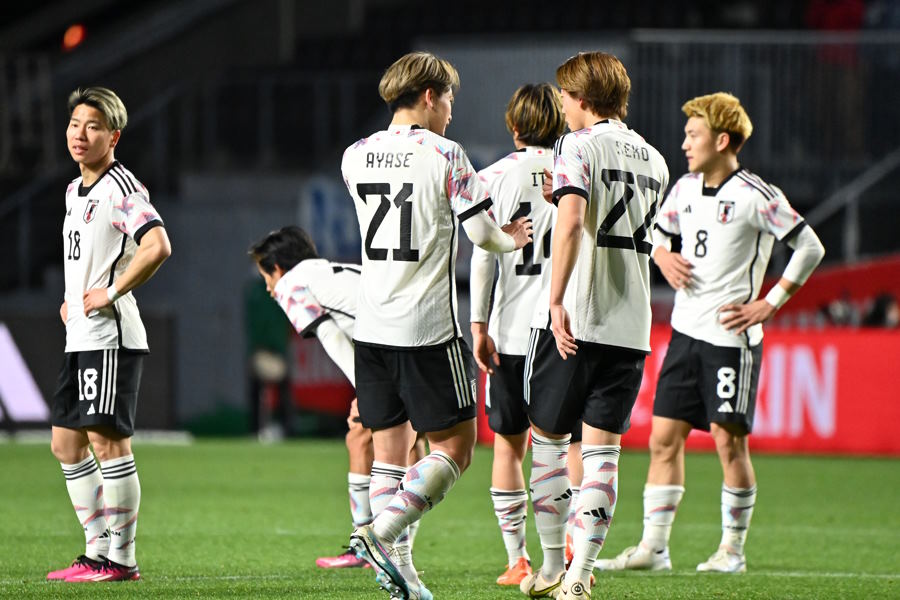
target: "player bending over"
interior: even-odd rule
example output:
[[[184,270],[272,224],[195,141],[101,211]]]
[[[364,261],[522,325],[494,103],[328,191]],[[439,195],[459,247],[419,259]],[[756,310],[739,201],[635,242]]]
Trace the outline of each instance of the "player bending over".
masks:
[[[351,383],[355,386],[352,334],[357,307],[360,265],[335,263],[319,257],[312,238],[298,226],[288,226],[270,233],[250,248],[249,252],[266,284],[267,290],[284,311],[297,333],[304,337],[316,337],[332,360],[336,363]],[[348,490],[352,522],[355,528],[367,524],[386,506],[407,468],[373,463],[372,431],[362,426],[355,398],[351,404],[346,442],[349,457]],[[340,555],[316,559],[317,566],[324,568],[362,567],[368,564],[349,549]],[[424,444],[413,449],[407,464],[412,464],[424,455]],[[415,532],[410,530],[411,539]]]

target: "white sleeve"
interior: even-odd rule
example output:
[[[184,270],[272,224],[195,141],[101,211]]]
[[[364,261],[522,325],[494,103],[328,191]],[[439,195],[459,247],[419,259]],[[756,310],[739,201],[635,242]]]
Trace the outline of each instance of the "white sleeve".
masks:
[[[665,233],[658,227],[654,227],[651,232],[652,244],[652,249],[650,255],[652,257],[658,247],[662,247],[671,252],[671,237]]]
[[[484,210],[480,210],[462,223],[464,230],[471,241],[476,245],[490,252],[510,252],[515,250],[515,241],[513,237],[503,232]]]
[[[471,308],[470,322],[488,323],[490,308],[490,298],[493,281],[496,259],[494,254],[477,246],[473,248],[470,272],[470,293]]]
[[[352,341],[341,329],[333,319],[327,318],[319,323],[316,330],[316,335],[328,355],[337,365],[355,388],[354,355],[354,350]]]
[[[810,226],[806,225],[801,228],[799,232],[788,240],[788,244],[794,252],[784,270],[783,277],[789,281],[799,285],[804,284],[808,278],[824,257],[825,250],[820,240]]]

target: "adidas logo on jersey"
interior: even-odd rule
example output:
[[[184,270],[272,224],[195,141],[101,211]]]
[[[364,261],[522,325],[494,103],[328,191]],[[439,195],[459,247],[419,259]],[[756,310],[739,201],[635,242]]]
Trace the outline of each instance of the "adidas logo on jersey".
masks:
[[[689,214],[692,213],[691,205],[689,205],[681,212]]]
[[[718,409],[718,412],[727,413],[733,413],[734,411],[731,405],[728,401],[724,401],[720,406]]]
[[[88,415],[92,415],[96,413],[95,408],[93,403],[92,402],[86,414]]]

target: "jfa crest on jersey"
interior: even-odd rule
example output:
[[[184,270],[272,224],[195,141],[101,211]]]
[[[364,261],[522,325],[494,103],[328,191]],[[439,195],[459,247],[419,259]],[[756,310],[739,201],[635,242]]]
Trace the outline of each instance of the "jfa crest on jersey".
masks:
[[[96,213],[97,208],[99,204],[99,200],[88,200],[87,206],[85,210],[84,216],[84,220],[85,224],[90,223],[93,219]]]
[[[392,347],[415,347],[437,345],[459,337],[455,275],[458,225],[465,219],[491,206],[489,194],[459,144],[419,127],[393,125],[387,130],[378,132],[353,144],[344,153],[342,164],[344,180],[355,204],[363,243],[363,269],[354,339],[360,342]]]
[[[300,262],[281,277],[274,290],[276,299],[297,332],[304,337],[315,337],[318,325],[325,319],[332,318],[345,334],[352,339],[354,323],[357,311],[357,298],[361,270],[358,265],[333,263],[325,259],[309,259]]]
[[[723,328],[718,319],[718,309],[729,303],[748,303],[757,298],[775,239],[788,240],[805,226],[803,219],[790,205],[780,189],[767,183],[746,169],[740,167],[717,188],[705,188],[700,174],[687,174],[680,178],[663,204],[657,226],[664,234],[682,237],[682,256],[693,265],[691,289],[677,291],[672,316],[672,327],[682,333],[718,346],[741,347],[758,345],[762,338],[762,325],[752,326],[743,336],[734,335]]]
[[[84,187],[80,177],[71,182],[66,191],[66,214],[63,230],[65,286],[65,298],[67,305],[66,352],[113,349],[148,350],[147,339],[134,297],[129,291],[112,305],[85,317],[83,307],[83,293],[91,289],[108,287],[127,268],[143,235],[154,227],[162,225],[162,220],[150,202],[148,190],[120,162],[115,162],[90,187]]]
[[[524,216],[530,218],[533,224],[533,242],[514,252],[492,255],[499,263],[499,275],[494,294],[494,300],[489,321],[487,317],[488,298],[473,299],[473,321],[489,322],[489,333],[495,342],[498,352],[513,355],[526,355],[531,323],[535,305],[540,294],[542,278],[549,272],[551,232],[556,210],[542,198],[543,169],[551,170],[553,165],[552,150],[538,147],[526,147],[510,154],[479,172],[489,191],[494,204],[491,210],[492,216],[500,226]],[[488,254],[476,245],[472,251],[476,254]]]
[[[731,222],[734,216],[734,201],[721,200],[719,201],[718,216],[718,222],[724,224]]]
[[[649,351],[650,321],[649,232],[655,221],[659,203],[668,184],[668,169],[662,156],[639,135],[618,120],[608,119],[582,130],[565,135],[556,143],[553,176],[554,199],[571,194],[581,196],[587,203],[578,258],[564,297],[564,305],[570,315],[573,335],[577,340],[645,351]],[[549,323],[549,308],[543,301],[535,322]]]

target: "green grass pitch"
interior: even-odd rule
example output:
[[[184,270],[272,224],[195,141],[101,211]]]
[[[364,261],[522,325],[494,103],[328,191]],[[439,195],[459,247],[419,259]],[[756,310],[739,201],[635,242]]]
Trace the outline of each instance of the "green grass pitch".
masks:
[[[75,585],[43,581],[48,570],[62,567],[83,549],[83,538],[68,499],[60,469],[47,446],[0,442],[0,598],[388,598],[375,584],[371,570],[324,570],[314,567],[315,557],[339,552],[350,534],[346,489],[346,455],[340,440],[294,442],[265,446],[247,441],[201,441],[189,446],[136,445],[135,453],[143,490],[137,554],[143,577],[139,582]],[[747,545],[748,573],[734,576],[694,573],[695,566],[715,550],[720,534],[720,469],[714,455],[687,455],[687,490],[674,527],[671,550],[675,571],[664,574],[599,574],[592,598],[658,599],[749,598],[900,598],[900,510],[896,507],[900,483],[900,464],[894,459],[755,456],[760,491]],[[423,519],[415,547],[416,564],[437,599],[512,599],[523,597],[517,589],[501,588],[493,583],[505,564],[505,553],[488,494],[491,458],[489,449],[478,448],[473,465],[441,505]],[[624,452],[620,465],[619,499],[613,525],[601,556],[611,557],[640,538],[642,505],[641,492],[648,462],[646,453]],[[529,522],[529,552],[540,563],[539,543]]]

